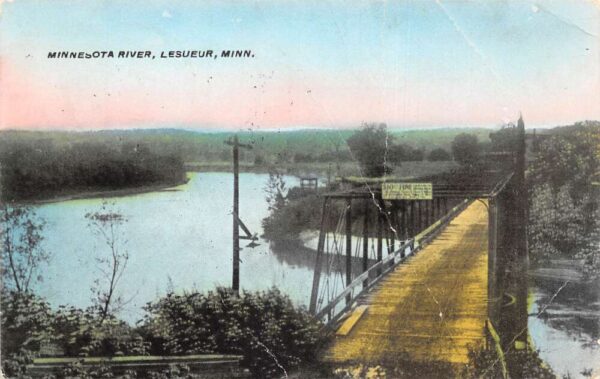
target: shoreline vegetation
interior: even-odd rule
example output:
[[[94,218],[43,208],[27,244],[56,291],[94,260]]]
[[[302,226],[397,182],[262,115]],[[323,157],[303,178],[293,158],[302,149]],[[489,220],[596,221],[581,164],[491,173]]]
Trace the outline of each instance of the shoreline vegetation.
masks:
[[[177,183],[168,183],[153,185],[146,185],[139,187],[101,190],[95,189],[83,190],[67,194],[62,194],[56,195],[50,198],[19,202],[19,204],[28,205],[41,205],[75,200],[98,199],[131,196],[142,194],[175,190],[180,186],[188,183],[189,179],[187,178]]]
[[[244,364],[255,377],[280,377],[284,368],[294,370],[317,361],[316,356],[329,337],[321,334],[321,327],[304,308],[295,306],[287,295],[274,288],[234,297],[229,289],[219,288],[203,291],[170,292],[145,306],[147,317],[134,327],[119,319],[118,310],[101,315],[96,308],[79,309],[66,304],[55,310],[37,294],[10,284],[11,278],[5,275],[1,293],[3,369],[14,377],[22,377],[33,357],[44,355],[44,348],[72,356],[171,355],[210,353],[244,355]],[[17,132],[7,131],[1,133],[0,152],[2,195],[7,199],[40,203],[165,191],[186,183],[188,170],[230,171],[231,149],[222,146],[223,133],[212,139],[215,149],[196,143],[178,145],[178,135],[131,131],[110,133]],[[311,175],[329,179],[328,189],[336,189],[335,177],[373,172],[390,174],[397,177],[469,182],[485,165],[479,154],[511,142],[511,128],[505,128],[483,140],[457,133],[452,144],[453,161],[424,158],[435,149],[438,157],[449,143],[431,140],[427,149],[395,143],[381,165],[381,149],[362,149],[366,144],[356,143],[352,154],[345,145],[320,144],[317,150],[306,147],[316,143],[312,131],[303,135],[302,151],[289,142],[266,145],[242,157],[241,172],[270,173],[265,195],[271,215],[263,221],[264,234],[295,237],[319,224],[320,202],[316,193],[307,196],[298,188],[286,189],[282,175]],[[530,251],[534,263],[541,264],[552,258],[585,260],[586,275],[598,275],[600,264],[598,252],[593,249],[598,240],[597,188],[592,184],[598,174],[599,122],[561,128],[533,148],[527,179],[530,187]],[[5,252],[38,258],[39,281],[43,275],[44,251],[37,244],[43,240],[43,220],[28,219],[22,210],[16,209],[12,214],[19,219],[11,225],[25,228],[32,238],[5,239]],[[463,377],[498,376],[498,357],[486,351],[474,351]],[[515,377],[553,377],[534,351],[510,355],[511,366],[521,369],[523,374]],[[119,213],[101,212],[90,215],[90,219],[113,228],[126,221]],[[108,377],[103,373],[93,374],[68,366],[63,376]],[[380,136],[385,126],[363,128],[363,137]],[[402,377],[411,376],[410,369],[391,367]],[[329,372],[327,377],[347,377]],[[77,192],[81,187],[95,190]],[[448,372],[445,364],[438,372]],[[276,138],[285,133],[274,133],[271,137]],[[22,259],[24,266],[32,260]],[[457,176],[462,171],[470,176]],[[362,153],[364,158],[353,159]],[[107,245],[114,247],[113,239]]]
[[[152,185],[144,185],[137,187],[132,187],[112,189],[101,189],[95,188],[75,190],[69,193],[59,193],[46,198],[30,199],[14,202],[19,204],[30,205],[37,205],[61,202],[65,201],[130,196],[141,194],[174,190],[188,182],[189,177],[178,181]],[[407,162],[401,169],[398,176],[407,179],[417,178],[416,172],[425,172],[432,175],[444,172],[457,165],[454,161],[431,162],[424,161],[422,162]],[[280,170],[286,175],[301,177],[306,176],[317,177],[326,183],[328,165],[319,165],[310,171],[307,164],[291,164]],[[184,163],[185,173],[232,172],[232,164],[228,162],[211,162],[203,163],[196,162],[192,163]],[[268,174],[274,171],[273,166],[248,164],[240,164],[240,173]],[[359,171],[356,163],[350,162],[345,162],[340,165],[341,171],[349,175]],[[335,177],[330,177],[333,182]]]

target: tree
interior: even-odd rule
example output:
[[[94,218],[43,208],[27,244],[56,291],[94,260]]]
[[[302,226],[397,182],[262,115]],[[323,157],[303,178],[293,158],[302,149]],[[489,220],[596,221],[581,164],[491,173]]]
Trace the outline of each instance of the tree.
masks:
[[[598,204],[598,187],[593,183],[600,167],[600,152],[598,148],[600,141],[600,123],[585,122],[560,129],[541,142],[528,169],[528,181],[530,190],[529,237],[530,256],[534,261],[557,256],[572,259],[582,259],[584,263],[582,270],[587,277],[600,277],[600,255],[598,251],[598,238],[600,227],[600,208]]]
[[[102,324],[106,318],[119,311],[126,304],[122,297],[116,294],[119,282],[125,270],[129,257],[127,252],[124,248],[126,241],[120,227],[128,221],[122,214],[114,210],[114,204],[104,201],[99,211],[91,213],[87,213],[85,217],[88,221],[88,226],[91,230],[107,248],[106,252],[96,257],[96,260],[101,277],[95,280],[92,289],[94,306],[98,312],[100,317],[99,323]]]
[[[462,165],[471,166],[478,162],[479,154],[479,149],[478,140],[477,136],[472,134],[462,133],[455,137],[452,143],[452,151],[455,162],[456,161]]]
[[[42,277],[39,273],[41,266],[49,261],[51,256],[42,246],[43,237],[42,233],[46,222],[29,206],[16,206],[5,204],[2,206],[0,220],[1,224],[0,235],[2,242],[2,274],[4,285],[20,293],[28,293],[33,280],[41,281]]]
[[[347,141],[348,146],[355,159],[359,162],[365,176],[372,177],[378,177],[390,172],[391,170],[387,163],[387,157],[389,149],[392,145],[393,141],[393,137],[388,134],[386,124],[381,124],[377,125],[373,124],[364,124],[361,129],[353,134]]]
[[[286,202],[286,197],[287,191],[286,184],[281,173],[275,170],[269,172],[269,179],[264,190],[266,194],[266,200],[268,204],[268,208],[270,212],[276,211],[281,209],[285,206]]]
[[[438,148],[431,150],[428,156],[428,160],[431,161],[446,161],[451,160],[451,156],[449,152],[442,148]]]
[[[489,135],[491,141],[491,145],[490,150],[496,152],[515,152],[519,146],[520,140],[520,136],[518,128],[514,124],[510,123],[509,124],[503,125],[501,129]]]
[[[256,166],[260,166],[265,164],[265,160],[264,156],[260,153],[256,153],[254,157],[254,165]]]
[[[423,149],[420,149],[416,148],[414,149],[413,149],[409,158],[408,161],[423,161],[425,157],[425,153]]]

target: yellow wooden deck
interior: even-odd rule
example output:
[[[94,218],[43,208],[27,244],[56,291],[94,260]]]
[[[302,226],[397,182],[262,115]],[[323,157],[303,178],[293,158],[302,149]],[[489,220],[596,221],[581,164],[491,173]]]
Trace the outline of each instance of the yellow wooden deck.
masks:
[[[438,237],[417,254],[398,267],[381,281],[362,303],[368,305],[367,310],[345,336],[338,336],[325,354],[324,360],[339,363],[346,362],[375,363],[392,360],[395,355],[405,350],[413,360],[439,360],[454,363],[467,363],[468,344],[474,346],[484,343],[484,326],[487,314],[487,208],[479,201],[475,201],[452,221]]]

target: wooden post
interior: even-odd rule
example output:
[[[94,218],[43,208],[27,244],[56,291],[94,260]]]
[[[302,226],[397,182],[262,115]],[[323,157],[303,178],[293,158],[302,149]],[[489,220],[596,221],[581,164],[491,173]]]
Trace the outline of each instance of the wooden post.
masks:
[[[233,147],[233,173],[234,177],[233,190],[233,250],[232,264],[233,266],[232,275],[232,289],[235,294],[239,294],[240,284],[239,275],[240,277],[240,260],[239,256],[240,252],[239,241],[239,181],[239,147],[250,149],[252,149],[252,146],[239,143],[238,136],[234,135],[233,141],[226,141],[224,143]]]
[[[233,166],[234,182],[233,205],[233,263],[232,286],[233,293],[239,294],[239,277],[240,273],[239,258],[240,249],[239,244],[239,225],[238,221],[239,209],[239,143],[237,135],[234,137],[233,152]]]

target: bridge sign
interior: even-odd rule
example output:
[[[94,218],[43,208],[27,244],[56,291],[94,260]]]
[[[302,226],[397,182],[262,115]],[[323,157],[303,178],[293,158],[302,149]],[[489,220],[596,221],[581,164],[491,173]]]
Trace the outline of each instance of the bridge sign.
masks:
[[[382,196],[384,200],[432,200],[432,183],[382,183]]]

